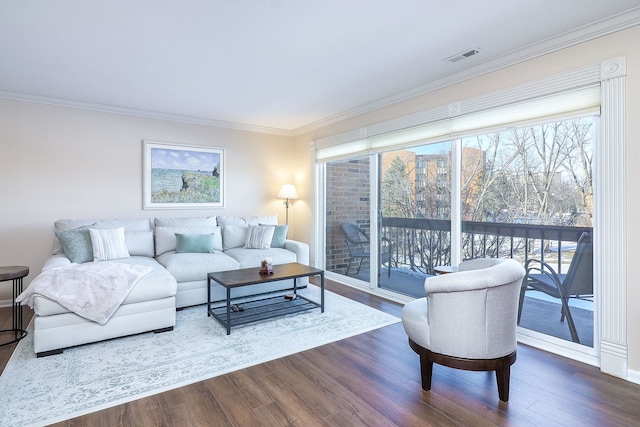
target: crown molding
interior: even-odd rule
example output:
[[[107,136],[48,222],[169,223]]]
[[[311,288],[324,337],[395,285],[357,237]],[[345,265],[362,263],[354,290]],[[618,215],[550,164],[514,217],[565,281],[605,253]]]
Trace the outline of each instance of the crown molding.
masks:
[[[326,118],[292,130],[294,136],[312,132],[323,127],[363,114],[398,103],[471,79],[561,50],[570,47],[633,27],[640,24],[640,6],[629,11],[585,26],[558,36],[541,41],[501,56],[464,71],[447,76],[417,87],[361,106]]]
[[[242,131],[291,137],[294,133],[290,130],[225,121],[163,113],[105,105],[82,102],[15,92],[0,91],[0,98],[13,100],[51,105],[124,115],[167,121],[238,130]]]
[[[89,110],[161,120],[215,127],[250,132],[292,137],[307,133],[353,117],[401,102],[474,78],[582,43],[639,25],[640,25],[640,6],[631,10],[607,19],[602,20],[555,37],[536,43],[486,62],[464,71],[446,76],[415,88],[339,113],[294,129],[284,129],[196,117],[186,116],[75,101],[14,92],[0,91],[0,98]]]

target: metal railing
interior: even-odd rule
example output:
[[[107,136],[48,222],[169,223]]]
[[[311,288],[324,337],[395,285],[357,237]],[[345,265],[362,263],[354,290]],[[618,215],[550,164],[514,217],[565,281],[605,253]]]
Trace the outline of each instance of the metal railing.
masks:
[[[466,221],[462,221],[462,256],[463,260],[485,257],[514,258],[524,263],[531,257],[556,263],[558,273],[564,273],[572,256],[571,244],[577,242],[583,232],[592,233],[592,227],[577,227]],[[391,241],[392,263],[393,267],[402,268],[430,275],[434,274],[433,267],[451,264],[451,223],[447,220],[382,217],[381,236]]]

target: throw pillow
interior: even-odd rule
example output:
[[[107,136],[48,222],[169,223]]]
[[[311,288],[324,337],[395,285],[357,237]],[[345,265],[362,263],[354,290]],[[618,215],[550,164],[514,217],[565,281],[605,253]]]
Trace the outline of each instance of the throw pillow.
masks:
[[[245,244],[248,231],[248,228],[245,226],[226,225],[222,227],[223,247],[224,251],[225,250],[238,247],[243,247]]]
[[[93,261],[105,261],[119,259],[129,258],[130,256],[126,243],[124,227],[118,227],[120,228],[108,229],[89,229],[89,230],[93,253]]]
[[[271,225],[267,226],[258,225],[256,226],[250,226],[248,231],[247,236],[244,247],[248,249],[269,249],[271,246],[271,242],[273,238],[275,227]]]
[[[55,230],[54,232],[62,244],[63,252],[72,263],[83,263],[93,261],[94,258],[89,230],[89,225],[70,230]]]
[[[221,228],[217,226],[181,226],[177,227],[155,227],[155,252],[157,256],[167,252],[176,250],[176,234],[180,233],[185,234],[214,234],[214,245],[212,249],[222,251],[223,249]]]
[[[152,230],[138,231],[130,231],[125,229],[125,239],[128,251],[131,256],[137,256],[154,257],[154,238]]]
[[[271,243],[271,248],[284,248],[287,235],[288,231],[288,225],[276,225],[275,228],[273,237]],[[258,224],[261,225],[269,225],[267,224]]]
[[[175,233],[176,239],[176,253],[214,253],[214,234],[189,234]]]

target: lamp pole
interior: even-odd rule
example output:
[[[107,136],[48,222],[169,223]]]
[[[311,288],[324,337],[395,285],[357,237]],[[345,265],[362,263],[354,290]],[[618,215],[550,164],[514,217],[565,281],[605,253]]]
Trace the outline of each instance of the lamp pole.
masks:
[[[288,211],[291,200],[298,199],[298,194],[296,189],[293,184],[284,184],[281,188],[279,193],[277,197],[285,200],[284,204],[286,208],[286,223],[288,226]]]
[[[289,202],[289,198],[286,198],[285,202],[284,202],[286,209],[286,225],[288,225],[288,216]]]

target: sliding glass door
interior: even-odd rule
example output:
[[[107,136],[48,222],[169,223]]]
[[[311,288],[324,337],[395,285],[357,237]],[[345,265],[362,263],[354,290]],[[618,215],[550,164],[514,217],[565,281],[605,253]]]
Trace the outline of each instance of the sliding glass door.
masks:
[[[463,260],[484,257],[514,258],[529,267],[534,267],[524,289],[519,322],[522,329],[593,347],[594,340],[593,265],[592,245],[586,258],[581,256],[581,242],[593,242],[593,186],[592,179],[594,118],[586,117],[511,128],[507,130],[327,162],[325,182],[326,188],[326,269],[361,282],[367,286],[414,297],[424,296],[424,278],[436,274],[437,267],[456,265]]]

